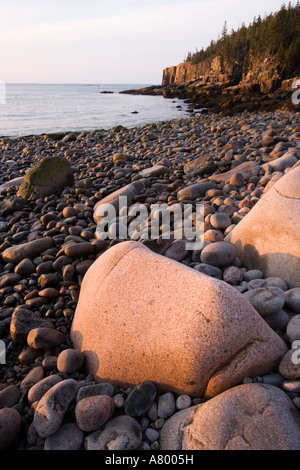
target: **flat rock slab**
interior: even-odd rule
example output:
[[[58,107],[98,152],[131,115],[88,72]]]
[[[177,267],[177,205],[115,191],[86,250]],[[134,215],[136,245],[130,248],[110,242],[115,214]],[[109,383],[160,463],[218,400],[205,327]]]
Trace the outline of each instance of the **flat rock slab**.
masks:
[[[198,198],[203,197],[209,189],[214,189],[215,185],[212,183],[208,182],[204,182],[202,183],[198,183],[186,186],[186,187],[178,191],[177,196],[178,199],[185,197],[192,200]]]
[[[300,246],[299,242],[300,224],[300,188],[299,184],[300,174],[299,166],[291,170],[284,176],[277,181],[274,185],[258,202],[244,218],[230,233],[225,240],[234,244],[237,254],[247,269],[258,269],[262,271],[265,277],[280,277],[287,281],[291,288],[300,287]]]
[[[167,167],[163,165],[158,165],[160,164],[156,165],[152,166],[154,167],[147,168],[139,172],[139,175],[143,177],[154,177],[163,175],[166,173],[171,173],[171,170]]]
[[[18,187],[22,184],[24,180],[24,176],[20,177],[18,177],[13,179],[6,182],[1,185],[0,186],[0,192],[9,188],[13,186]]]
[[[105,213],[105,209],[104,209],[106,205],[112,205],[116,212],[117,217],[120,207],[120,202],[119,198],[122,196],[127,198],[127,204],[128,206],[132,204],[134,200],[134,196],[138,195],[141,190],[145,187],[144,182],[140,180],[129,184],[110,194],[96,204],[94,208],[94,212],[93,217],[95,222],[97,223],[103,218]]]
[[[161,431],[160,440],[160,450],[300,450],[300,415],[290,398],[280,389],[271,385],[254,383],[237,386],[200,405],[177,413],[168,420]]]
[[[259,172],[260,168],[260,165],[256,162],[250,161],[241,164],[230,170],[224,173],[222,173],[216,174],[216,173],[209,177],[210,180],[213,180],[217,182],[229,182],[232,176],[233,176],[238,173],[243,175],[244,179],[244,180],[248,180],[251,176],[257,176]]]
[[[116,244],[98,258],[85,275],[71,330],[71,340],[75,348],[85,352],[87,370],[94,375],[97,382],[112,382],[116,387],[127,388],[147,380],[154,382],[159,390],[191,395],[211,397],[239,383],[247,376],[262,375],[274,369],[287,350],[285,343],[273,332],[244,296],[226,283],[202,274],[175,261],[154,253],[140,243],[130,241]]]
[[[53,241],[51,237],[45,237],[23,244],[19,245],[15,245],[6,249],[2,254],[2,257],[5,262],[8,263],[18,264],[22,260],[27,258],[32,259],[53,246]]]

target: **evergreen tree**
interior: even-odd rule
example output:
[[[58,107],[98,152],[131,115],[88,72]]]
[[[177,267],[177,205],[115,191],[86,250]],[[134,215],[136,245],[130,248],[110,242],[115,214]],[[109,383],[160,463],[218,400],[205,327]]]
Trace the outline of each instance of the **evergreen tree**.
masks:
[[[260,15],[247,26],[243,22],[237,31],[231,30],[229,35],[227,21],[225,21],[222,31],[220,39],[216,41],[212,40],[208,47],[192,54],[189,52],[186,60],[195,64],[219,55],[222,58],[233,61],[243,61],[243,71],[247,72],[253,58],[260,59],[260,57],[269,57],[273,59],[284,79],[300,74],[300,5],[298,0],[294,7],[290,1],[287,7],[284,3],[278,12],[265,15],[262,19]]]

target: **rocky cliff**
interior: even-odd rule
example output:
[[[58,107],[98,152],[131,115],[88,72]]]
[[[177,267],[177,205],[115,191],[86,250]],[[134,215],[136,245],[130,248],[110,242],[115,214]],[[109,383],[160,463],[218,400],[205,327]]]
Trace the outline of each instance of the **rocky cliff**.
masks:
[[[277,108],[283,105],[295,109],[291,99],[293,83],[298,77],[285,81],[279,71],[278,66],[272,57],[258,56],[251,58],[246,70],[243,60],[224,61],[218,56],[196,64],[185,62],[164,69],[162,81],[163,93],[165,97],[175,96],[188,99],[196,107],[207,107],[213,111],[220,110],[227,114],[234,111]]]

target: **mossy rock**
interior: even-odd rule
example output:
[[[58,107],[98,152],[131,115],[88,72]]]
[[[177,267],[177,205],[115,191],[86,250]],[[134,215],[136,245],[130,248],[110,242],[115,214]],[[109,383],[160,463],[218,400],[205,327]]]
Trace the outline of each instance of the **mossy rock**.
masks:
[[[45,136],[46,137],[56,141],[57,140],[62,140],[65,136],[66,134],[63,132],[57,132],[53,133],[50,133]]]
[[[18,191],[18,196],[28,200],[33,200],[37,198],[43,198],[50,195],[59,195],[66,186],[72,186],[74,183],[74,175],[70,163],[63,157],[54,156],[52,157],[47,157],[37,164],[26,174],[23,182]]]

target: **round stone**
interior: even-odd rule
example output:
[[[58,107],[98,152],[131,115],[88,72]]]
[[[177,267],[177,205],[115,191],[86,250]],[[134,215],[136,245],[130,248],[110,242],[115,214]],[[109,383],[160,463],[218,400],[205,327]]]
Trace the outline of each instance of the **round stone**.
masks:
[[[192,400],[190,396],[188,395],[181,395],[177,397],[176,402],[176,409],[178,410],[182,410],[188,408],[192,405]]]
[[[285,332],[286,329],[289,322],[289,317],[285,310],[279,310],[279,311],[272,314],[264,317],[264,319],[269,326],[275,331],[280,331]]]
[[[125,413],[130,416],[141,416],[148,411],[151,407],[155,399],[157,393],[155,385],[149,381],[145,381],[140,384],[132,390],[126,399],[124,405]]]
[[[30,331],[27,337],[27,342],[29,346],[35,349],[47,349],[59,346],[65,341],[65,335],[59,331],[54,329],[48,328],[35,328]]]
[[[255,269],[251,270],[250,270],[244,273],[244,280],[247,282],[257,279],[261,279],[263,278],[263,274],[262,271]]]
[[[79,450],[83,444],[84,438],[84,432],[74,423],[66,423],[61,426],[55,433],[45,439],[44,450]]]
[[[286,306],[298,314],[300,313],[300,288],[294,288],[285,292],[286,300]]]
[[[255,309],[259,312],[262,317],[267,316],[277,312],[283,308],[285,301],[285,296],[284,291],[276,287],[270,286],[256,289],[252,289],[242,294],[248,299]]]
[[[238,268],[234,266],[230,266],[224,270],[223,276],[223,280],[228,283],[232,285],[236,285],[240,283],[243,279],[243,272]]]
[[[224,241],[220,242],[212,243],[208,245],[202,250],[200,258],[202,262],[213,266],[220,267],[226,266],[232,264],[236,257],[236,251],[233,245],[227,242]]]
[[[244,185],[244,177],[242,173],[237,172],[232,175],[229,181],[230,184],[236,186],[240,187]]]
[[[112,397],[114,393],[114,387],[112,384],[108,383],[103,383],[99,384],[94,384],[83,386],[79,389],[76,397],[76,401],[78,402],[83,399],[88,397],[100,395],[106,395]],[[122,405],[124,402],[122,395],[120,395],[122,398]]]
[[[202,241],[215,242],[219,241],[223,241],[224,238],[222,234],[219,230],[210,229],[206,231],[200,237]]]
[[[159,397],[158,402],[158,416],[161,418],[165,419],[169,417],[175,412],[176,406],[175,398],[173,393],[169,392],[167,392]]]
[[[54,374],[44,378],[31,387],[28,392],[28,400],[30,404],[35,403],[33,402],[38,402],[49,389],[53,386],[62,381],[62,379],[58,374]]]
[[[30,274],[35,272],[36,269],[31,259],[27,258],[23,260],[15,267],[15,273],[22,275]]]
[[[288,285],[286,281],[284,279],[276,277],[269,277],[264,280],[267,282],[268,286],[269,285],[280,288],[281,289],[284,291],[287,291],[288,289]]]
[[[229,216],[225,213],[219,212],[221,213],[216,213],[210,216],[210,223],[212,227],[218,230],[224,230],[231,225],[231,220]]]
[[[83,365],[85,361],[85,356],[81,351],[69,348],[62,351],[59,355],[57,359],[57,368],[59,372],[69,374],[79,370]]]
[[[79,212],[78,210],[71,206],[68,206],[63,209],[63,217],[66,218],[77,216]]]
[[[39,382],[44,378],[44,369],[40,366],[36,366],[28,372],[28,373],[22,381],[20,385],[20,389],[21,393],[26,392],[33,386]]]
[[[283,357],[279,365],[279,371],[282,376],[287,379],[300,379],[300,348],[298,345],[298,348],[293,348],[288,351]]]
[[[33,422],[37,433],[39,436],[45,438],[50,436],[58,430],[62,423],[65,414],[70,404],[77,394],[78,388],[78,383],[72,379],[66,379],[51,387],[40,400],[35,410]]]
[[[102,427],[110,418],[112,416],[114,409],[114,402],[112,398],[108,396],[104,395],[98,395],[85,398],[79,401],[76,406],[75,411],[76,421],[78,426],[82,431],[87,432],[91,432]]]
[[[295,315],[289,322],[287,326],[286,333],[291,343],[292,343],[297,340],[300,340],[300,313],[299,315]]]
[[[214,266],[209,265],[205,263],[201,263],[203,264],[198,264],[193,268],[203,274],[217,279],[222,280],[222,271],[221,269]]]
[[[145,436],[151,443],[158,440],[159,438],[159,434],[156,430],[151,428],[147,428],[145,431]]]
[[[132,450],[140,447],[142,440],[142,430],[140,425],[134,418],[125,415],[121,415],[109,421],[105,426],[103,430],[98,430],[88,435],[85,440],[85,450],[107,450],[108,448],[112,450]]]
[[[19,413],[13,408],[4,408],[0,410],[0,450],[4,450],[9,448],[17,437],[21,427],[21,417]]]
[[[12,407],[18,403],[20,399],[21,395],[19,389],[16,385],[10,385],[0,391],[0,409],[3,408],[8,408]]]

